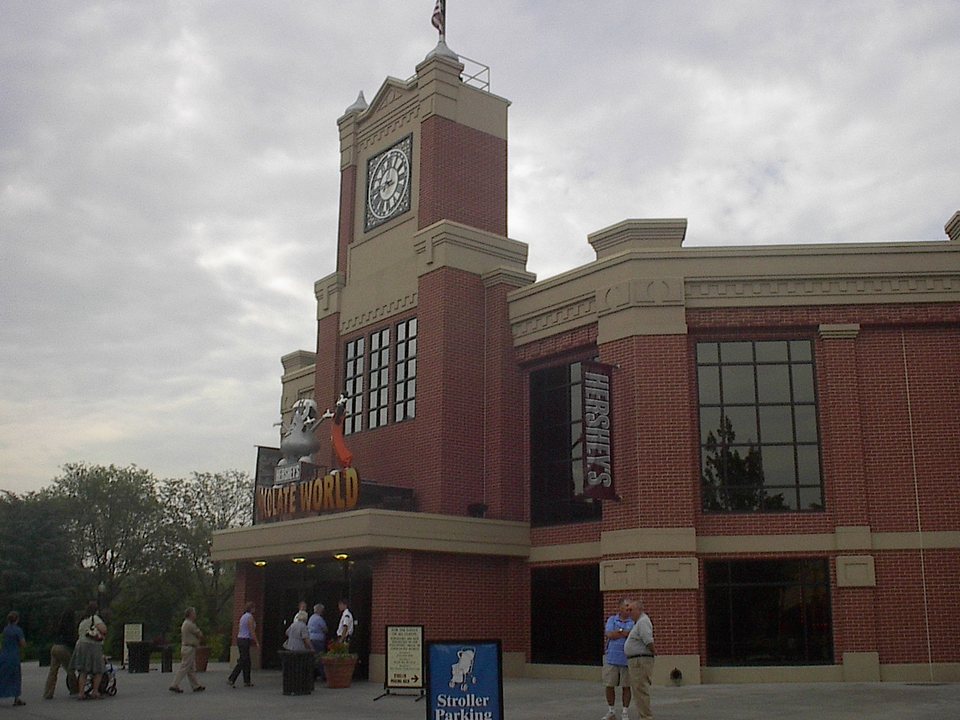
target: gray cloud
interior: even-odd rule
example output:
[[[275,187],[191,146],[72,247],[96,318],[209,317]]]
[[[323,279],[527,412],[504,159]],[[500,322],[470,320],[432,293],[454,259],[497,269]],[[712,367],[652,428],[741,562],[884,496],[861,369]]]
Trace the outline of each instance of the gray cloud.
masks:
[[[314,343],[312,281],[334,270],[339,166],[336,120],[362,89],[370,100],[386,75],[409,77],[437,39],[428,21],[433,2],[41,2],[10,0],[0,29],[0,487],[20,491],[44,485],[66,461],[134,463],[165,476],[254,465],[253,444],[275,444],[281,354]],[[586,234],[629,217],[689,217],[689,244],[878,241],[941,238],[944,221],[957,209],[960,90],[953,77],[960,64],[960,6],[953,2],[665,2],[450,2],[447,40],[455,50],[492,66],[492,91],[510,99],[510,235],[531,245],[529,268],[543,278],[591,260]]]

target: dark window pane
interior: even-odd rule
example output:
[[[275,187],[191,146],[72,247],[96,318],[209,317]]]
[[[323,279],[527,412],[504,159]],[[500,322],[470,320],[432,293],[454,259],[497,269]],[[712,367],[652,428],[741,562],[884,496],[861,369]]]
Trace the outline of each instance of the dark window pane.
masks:
[[[809,442],[813,443],[818,441],[817,432],[816,411],[814,405],[798,405],[794,407],[796,419],[796,440],[799,442]]]
[[[718,347],[717,343],[697,343],[697,362],[702,364],[711,363],[717,363],[719,360]]]
[[[761,437],[764,443],[793,443],[792,413],[789,405],[782,406],[760,406],[759,411]]]
[[[806,340],[802,340],[800,341],[790,341],[790,346],[791,360],[795,362],[798,361],[808,361],[812,360],[812,346],[810,341]]]
[[[721,371],[723,400],[724,404],[752,404],[756,402],[754,387],[754,365],[735,365],[733,366],[722,366]]]
[[[775,446],[763,445],[761,449],[764,483],[768,485],[781,485],[792,484],[796,482],[795,472],[794,447],[792,444]]]
[[[751,342],[725,342],[720,344],[720,354],[721,362],[726,363],[753,363],[753,347]]]
[[[758,363],[769,362],[787,362],[788,358],[786,341],[762,341],[755,344],[756,359]]]
[[[720,397],[719,368],[715,366],[698,367],[698,375],[699,397],[701,404],[720,404]]]
[[[789,370],[788,365],[757,365],[757,380],[758,402],[763,404],[768,403],[787,403],[791,402]]]
[[[801,484],[820,484],[819,450],[817,445],[801,445],[797,446],[798,468],[798,479]]]
[[[821,486],[818,485],[814,486],[799,486],[799,506],[801,510],[819,510],[823,509],[822,494]]]
[[[727,441],[731,442],[742,443],[757,443],[756,415],[756,408],[752,406],[746,407],[728,407],[724,407],[724,413],[731,426],[732,434]]]
[[[712,433],[715,441],[720,435],[719,431],[720,427],[721,411],[719,407],[702,408],[700,411],[701,437],[701,442],[705,443],[708,442],[708,436]]]
[[[811,403],[815,401],[814,389],[813,372],[812,365],[808,364],[793,364],[791,368],[793,379],[793,398],[794,402],[806,402]]]

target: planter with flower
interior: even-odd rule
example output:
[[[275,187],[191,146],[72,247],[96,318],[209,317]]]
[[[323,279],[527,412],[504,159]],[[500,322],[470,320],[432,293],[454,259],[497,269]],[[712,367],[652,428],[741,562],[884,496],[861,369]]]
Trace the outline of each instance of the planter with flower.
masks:
[[[331,688],[345,688],[350,687],[358,657],[357,653],[351,653],[347,644],[333,639],[327,646],[327,652],[321,656],[321,662],[323,663],[327,686]]]

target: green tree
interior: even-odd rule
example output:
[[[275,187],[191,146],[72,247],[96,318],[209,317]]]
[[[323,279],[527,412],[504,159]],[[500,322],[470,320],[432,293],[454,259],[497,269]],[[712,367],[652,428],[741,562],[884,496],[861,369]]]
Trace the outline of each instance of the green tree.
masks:
[[[171,515],[171,527],[176,527],[179,552],[190,568],[195,588],[191,601],[198,609],[199,621],[214,632],[229,628],[233,593],[233,564],[212,561],[210,550],[214,531],[247,525],[252,522],[253,495],[253,482],[247,473],[236,470],[227,470],[217,473],[194,473],[187,479],[166,480],[160,487],[160,497]]]
[[[83,574],[79,567],[71,535],[65,525],[63,503],[48,492],[35,492],[20,496],[12,493],[0,493],[0,608],[18,610],[21,614],[21,626],[32,645],[47,644],[59,613],[64,609],[78,606],[81,597],[77,590],[83,583]]]

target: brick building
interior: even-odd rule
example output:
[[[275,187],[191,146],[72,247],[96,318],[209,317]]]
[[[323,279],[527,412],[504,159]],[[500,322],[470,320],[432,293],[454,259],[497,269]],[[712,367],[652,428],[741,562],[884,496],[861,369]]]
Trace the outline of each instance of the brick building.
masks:
[[[462,79],[463,65],[441,44],[406,82],[388,77],[368,107],[360,98],[338,121],[341,141],[340,219],[336,270],[317,282],[317,348],[284,355],[283,412],[305,396],[328,408],[344,389],[349,396],[345,433],[361,479],[360,504],[338,512],[312,511],[277,485],[265,490],[291,500],[279,515],[259,507],[257,525],[216,534],[214,557],[237,562],[236,606],[255,600],[263,634],[263,664],[270,665],[298,598],[326,602],[329,622],[338,596],[350,594],[363,673],[384,678],[385,625],[422,624],[427,638],[494,637],[502,641],[506,674],[598,678],[603,623],[621,597],[642,595],[657,631],[656,683],[677,667],[687,682],[811,680],[960,680],[960,212],[947,222],[947,240],[907,243],[685,248],[686,220],[628,220],[588,236],[597,260],[539,283],[526,267],[526,245],[507,237],[507,101]],[[315,464],[335,466],[327,432]]]

